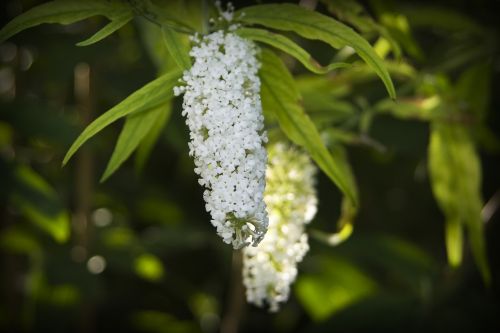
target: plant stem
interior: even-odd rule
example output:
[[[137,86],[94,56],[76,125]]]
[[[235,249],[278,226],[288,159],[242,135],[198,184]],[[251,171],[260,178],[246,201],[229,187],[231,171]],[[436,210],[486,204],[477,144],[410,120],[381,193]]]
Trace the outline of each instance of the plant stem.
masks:
[[[234,250],[232,258],[231,275],[230,288],[226,304],[226,310],[221,322],[221,333],[234,333],[238,332],[239,325],[242,318],[245,303],[244,302],[244,288],[242,282],[242,277],[241,273],[242,265],[242,250]]]

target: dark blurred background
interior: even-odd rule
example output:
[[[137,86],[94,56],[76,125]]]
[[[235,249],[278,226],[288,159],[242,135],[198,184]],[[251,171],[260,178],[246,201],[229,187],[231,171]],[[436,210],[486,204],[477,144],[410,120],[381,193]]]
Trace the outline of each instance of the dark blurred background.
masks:
[[[463,264],[458,270],[448,267],[444,239],[444,218],[433,198],[427,168],[428,122],[401,118],[388,114],[376,114],[371,118],[370,137],[384,149],[355,145],[346,148],[360,189],[361,207],[352,236],[345,243],[332,248],[310,237],[311,250],[299,267],[299,276],[289,302],[276,315],[242,303],[244,295],[234,296],[237,273],[232,267],[232,249],[222,243],[210,225],[187,146],[188,132],[180,113],[180,100],[175,100],[171,117],[140,174],[131,158],[105,183],[98,183],[123,123],[112,125],[89,142],[64,169],[60,164],[67,149],[88,122],[158,75],[145,38],[144,22],[135,20],[102,42],[88,47],[74,46],[106,23],[104,18],[94,18],[67,26],[44,25],[22,32],[0,46],[0,332],[216,332],[233,313],[231,307],[241,304],[240,332],[500,332],[500,215],[494,208],[485,228],[488,258],[492,274],[491,287],[485,287],[466,242]],[[383,23],[383,16],[408,23],[412,38],[403,49],[403,61],[419,72],[454,83],[462,71],[485,58],[492,62],[487,138],[479,145],[483,175],[483,199],[497,208],[500,201],[500,171],[498,135],[500,131],[500,63],[498,47],[500,28],[495,1],[435,1],[361,2],[368,14]],[[319,211],[310,228],[334,232],[342,195],[322,173],[318,178]],[[342,99],[357,108],[357,121],[378,101],[386,97],[380,82],[360,79],[347,84],[353,89]],[[428,17],[431,24],[420,24],[401,8],[410,5],[424,7],[430,5],[461,15],[465,21],[447,21],[445,16]],[[3,0],[1,4],[0,26],[42,1]],[[323,63],[335,56],[334,51],[316,43],[303,43]],[[399,95],[415,93],[413,79],[395,77]],[[482,27],[480,35],[469,35],[460,29],[469,20]],[[317,10],[327,13],[327,7],[318,3]],[[298,65],[294,70],[299,76],[305,72]],[[405,38],[397,39],[404,46]]]

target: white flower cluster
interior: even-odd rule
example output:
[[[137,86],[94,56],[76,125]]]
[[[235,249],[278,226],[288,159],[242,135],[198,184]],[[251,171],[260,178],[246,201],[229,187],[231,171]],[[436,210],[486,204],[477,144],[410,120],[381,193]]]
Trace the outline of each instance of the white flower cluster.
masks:
[[[290,286],[294,281],[297,275],[297,265],[303,258],[309,248],[307,235],[304,229],[306,224],[312,220],[317,210],[317,198],[315,190],[315,177],[316,169],[306,154],[283,143],[279,143],[268,147],[269,160],[266,175],[266,188],[264,199],[267,205],[269,214],[269,228],[265,238],[257,247],[245,248],[243,254],[243,281],[246,288],[247,301],[261,307],[268,306],[270,311],[274,312],[279,309],[279,304],[287,300],[290,292]]]
[[[190,130],[190,155],[194,156],[195,172],[200,176],[199,183],[206,188],[204,195],[207,210],[211,215],[213,224],[224,241],[232,244],[235,249],[250,245],[256,246],[266,233],[268,222],[265,203],[263,199],[267,156],[263,143],[268,142],[264,128],[260,94],[260,82],[258,75],[259,64],[256,58],[257,48],[251,41],[245,40],[231,32],[217,31],[200,38],[194,37],[195,46],[190,50],[190,56],[195,60],[193,66],[183,76],[184,86],[174,88],[174,95],[184,94],[182,113]]]

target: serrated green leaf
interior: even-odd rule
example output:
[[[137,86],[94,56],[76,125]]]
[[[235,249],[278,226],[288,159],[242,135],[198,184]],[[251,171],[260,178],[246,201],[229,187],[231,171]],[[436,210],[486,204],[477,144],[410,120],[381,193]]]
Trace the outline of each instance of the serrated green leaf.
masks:
[[[117,141],[115,148],[100,181],[102,182],[111,176],[132,153],[151,130],[159,118],[163,118],[162,114],[169,111],[165,109],[164,103],[161,106],[127,116],[124,126]]]
[[[481,216],[482,203],[481,192],[481,171],[479,158],[468,129],[456,124],[447,124],[433,121],[429,146],[429,170],[431,178],[433,192],[439,206],[445,215],[448,225],[459,223],[467,228],[472,251],[477,265],[483,277],[485,283],[489,284],[491,278],[486,255],[483,231],[483,222]],[[461,238],[455,230],[447,230],[447,247],[450,263],[455,264],[461,258],[458,254]]]
[[[24,30],[41,24],[48,23],[70,24],[93,16],[101,15],[109,18],[131,10],[124,3],[113,1],[108,1],[90,0],[86,1],[76,0],[56,0],[35,7],[16,17],[0,30],[0,43],[20,32]]]
[[[11,197],[12,204],[30,221],[41,229],[49,234],[58,242],[64,242],[68,239],[70,232],[70,223],[68,213],[63,209],[55,192],[47,182],[39,175],[27,167],[22,166],[15,169],[15,189]]]
[[[247,7],[235,13],[235,17],[241,22],[251,24],[260,24],[275,29],[294,32],[305,38],[324,41],[333,47],[338,48],[348,46],[352,47],[356,52],[377,74],[382,79],[391,98],[396,98],[395,89],[388,71],[385,67],[383,61],[376,53],[368,42],[351,28],[329,17],[293,4],[271,4],[267,5],[259,5]]]
[[[314,73],[319,74],[324,74],[336,69],[341,68],[349,67],[350,63],[343,63],[339,62],[330,64],[326,66],[323,66],[316,61],[308,52],[290,39],[280,34],[274,33],[263,29],[249,28],[241,28],[235,31],[241,37],[268,44],[269,45],[287,53],[292,56],[304,65],[304,67]]]
[[[157,118],[152,127],[141,142],[137,150],[135,162],[135,166],[138,173],[140,173],[144,167],[145,163],[149,156],[155,144],[158,140],[162,131],[170,118],[172,107],[172,103],[167,103],[164,107],[163,112],[159,113]]]
[[[133,16],[133,12],[124,12],[119,15],[113,16],[112,21],[97,32],[89,38],[83,41],[76,44],[78,46],[86,46],[91,45],[98,42],[107,37],[124,26],[125,25],[132,20]]]
[[[271,50],[262,49],[262,64],[260,72],[261,82],[261,95],[263,107],[267,112],[275,115],[281,128],[290,140],[302,147],[307,151],[318,165],[325,173],[340,189],[352,202],[354,206],[358,206],[358,201],[357,194],[343,168],[332,156],[325,146],[317,129],[311,120],[301,107],[300,100],[300,95],[294,83],[293,78],[279,57],[278,58]]]
[[[167,27],[162,27],[162,32],[163,40],[168,51],[178,66],[181,70],[185,70],[191,67],[191,60],[189,55],[189,51],[186,44],[182,39],[179,33]]]
[[[100,116],[89,125],[84,130],[71,146],[65,156],[62,164],[65,165],[80,147],[87,141],[107,126],[115,121],[132,113],[144,111],[164,103],[173,97],[173,88],[178,82],[178,80],[181,75],[181,71],[175,70],[163,75],[147,84],[127,97],[126,99]]]

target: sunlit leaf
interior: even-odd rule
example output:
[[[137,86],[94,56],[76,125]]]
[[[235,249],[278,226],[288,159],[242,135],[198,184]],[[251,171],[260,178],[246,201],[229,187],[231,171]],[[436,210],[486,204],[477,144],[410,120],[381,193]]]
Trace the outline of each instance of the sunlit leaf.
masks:
[[[395,98],[396,94],[392,81],[388,72],[384,65],[383,61],[375,52],[368,42],[362,37],[349,27],[329,17],[293,4],[271,4],[267,5],[259,5],[247,7],[239,11],[235,14],[241,22],[252,24],[260,24],[275,29],[288,31],[292,31],[306,38],[323,41],[335,48],[349,46],[353,48],[356,52],[377,74],[382,79],[391,98]]]
[[[151,254],[143,254],[134,259],[134,269],[137,275],[144,279],[155,282],[161,280],[164,275],[164,270],[162,262],[155,256]]]
[[[338,62],[323,66],[320,64],[305,50],[293,41],[285,36],[262,29],[250,28],[241,28],[235,31],[241,37],[264,43],[272,46],[292,56],[299,61],[309,70],[314,73],[323,74],[335,69],[349,67],[351,64]]]
[[[457,265],[461,257],[458,253],[461,246],[461,237],[456,225],[457,220],[467,228],[472,251],[480,271],[486,283],[490,283],[490,273],[487,261],[483,231],[483,222],[481,216],[482,203],[481,192],[481,172],[480,161],[473,142],[467,129],[459,125],[434,122],[432,126],[429,147],[429,168],[432,184],[432,190],[437,201],[447,220],[448,228],[454,228],[447,231],[447,249],[452,252],[448,253],[450,263]]]
[[[461,264],[462,260],[463,252],[463,226],[458,216],[454,217],[448,215],[445,224],[445,236],[446,248],[448,259],[449,264],[453,267],[457,267]]]
[[[78,46],[86,46],[91,45],[98,42],[112,34],[114,32],[118,30],[131,21],[133,17],[133,13],[125,11],[117,15],[112,16],[111,22],[97,32],[92,36],[85,40],[76,44]]]
[[[101,178],[101,182],[105,181],[110,176],[117,170],[120,166],[132,153],[139,145],[152,129],[157,121],[164,119],[164,113],[169,113],[171,109],[164,106],[166,105],[160,105],[162,106],[151,108],[153,109],[132,114],[127,116],[124,127],[121,132],[112,155],[109,161],[105,171]]]
[[[301,107],[300,100],[300,96],[294,83],[293,78],[283,63],[274,53],[268,50],[263,50],[262,55],[262,65],[260,73],[262,85],[261,92],[263,107],[268,112],[275,115],[284,133],[296,144],[303,147],[311,156],[318,165],[325,173],[347,196],[352,201],[355,207],[358,203],[357,193],[343,167],[339,162],[334,159],[323,143],[319,133],[317,129],[308,116]]]
[[[66,154],[63,161],[64,166],[78,149],[88,140],[107,126],[117,120],[132,113],[144,111],[160,105],[166,102],[173,97],[173,88],[178,82],[181,72],[178,70],[174,70],[163,75],[144,86],[130,95],[124,100],[114,107],[107,111],[89,125],[86,128],[75,141]]]
[[[117,1],[89,0],[84,1],[76,0],[56,0],[39,5],[16,17],[0,30],[0,43],[14,35],[26,29],[45,23],[51,23],[70,24],[93,16],[100,15],[111,18],[116,16],[120,16],[130,11],[130,9],[125,3]]]

